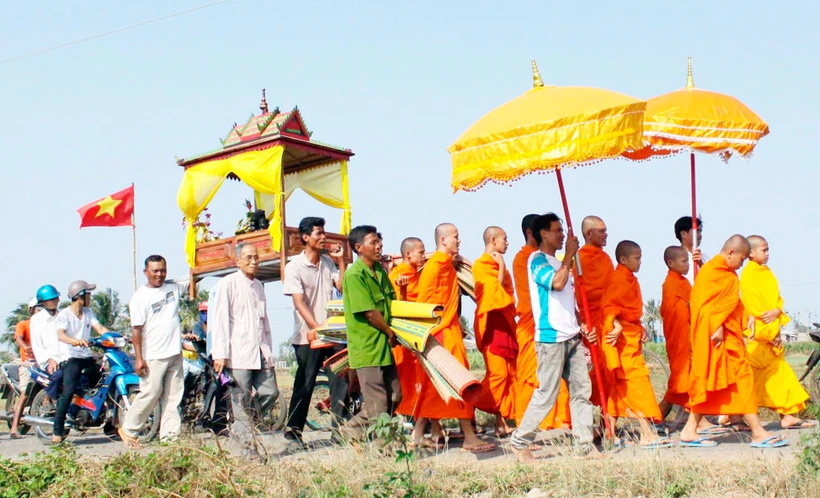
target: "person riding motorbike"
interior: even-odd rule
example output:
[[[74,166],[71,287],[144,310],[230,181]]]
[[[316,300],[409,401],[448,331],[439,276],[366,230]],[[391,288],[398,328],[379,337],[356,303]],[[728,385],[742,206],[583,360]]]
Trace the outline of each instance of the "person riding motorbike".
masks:
[[[98,367],[88,346],[92,328],[100,335],[110,330],[99,322],[90,308],[91,293],[97,286],[78,279],[68,287],[68,294],[71,304],[57,315],[56,325],[61,361],[60,367],[63,372],[62,390],[56,406],[52,442],[59,443],[64,442],[65,419],[73,397],[77,393],[82,373],[87,371],[89,385],[96,385],[99,375]]]
[[[18,379],[20,394],[14,407],[14,411],[9,435],[10,439],[19,439],[22,437],[18,430],[19,422],[29,397],[29,389],[28,387],[31,382],[31,375],[28,368],[34,360],[31,344],[30,335],[30,319],[37,311],[37,297],[31,299],[28,305],[29,319],[18,322],[14,335],[15,343],[19,346],[20,356],[20,366],[18,370]]]

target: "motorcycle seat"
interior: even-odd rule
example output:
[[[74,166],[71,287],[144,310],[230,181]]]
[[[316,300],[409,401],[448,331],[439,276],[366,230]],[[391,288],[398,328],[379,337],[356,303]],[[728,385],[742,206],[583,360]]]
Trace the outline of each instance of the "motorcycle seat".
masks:
[[[8,378],[14,382],[19,384],[19,370],[20,366],[16,364],[9,363],[2,366]]]

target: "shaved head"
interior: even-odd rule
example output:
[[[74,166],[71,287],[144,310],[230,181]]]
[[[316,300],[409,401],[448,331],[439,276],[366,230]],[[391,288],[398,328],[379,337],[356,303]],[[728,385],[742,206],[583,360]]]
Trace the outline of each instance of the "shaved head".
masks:
[[[757,235],[751,235],[746,238],[750,245],[750,250],[754,250],[761,247],[765,244],[767,245],[767,241],[764,237]]]
[[[720,254],[724,257],[728,265],[732,270],[736,270],[741,267],[745,259],[748,258],[751,251],[751,246],[749,242],[743,235],[735,234],[727,240],[723,246]]]
[[[584,240],[586,244],[600,248],[606,247],[607,235],[607,227],[603,220],[597,216],[591,215],[584,218],[582,222],[581,229]]]
[[[435,233],[436,247],[437,251],[442,252],[454,257],[454,256],[458,255],[460,243],[458,229],[453,223],[443,223],[436,226]]]
[[[496,226],[491,226],[486,228],[483,234],[483,239],[485,246],[491,243],[493,238],[499,237],[502,234],[506,235],[505,231],[501,228]]]
[[[625,240],[618,243],[615,253],[616,260],[620,264],[622,259],[640,252],[641,250],[640,246],[636,242],[629,240]]]
[[[665,249],[663,257],[664,257],[664,262],[668,263],[669,261],[681,258],[685,258],[688,259],[688,254],[685,249],[679,246],[670,246]]]
[[[416,248],[418,244],[423,244],[422,240],[416,237],[407,237],[402,241],[400,250],[403,257],[407,252],[409,252]]]

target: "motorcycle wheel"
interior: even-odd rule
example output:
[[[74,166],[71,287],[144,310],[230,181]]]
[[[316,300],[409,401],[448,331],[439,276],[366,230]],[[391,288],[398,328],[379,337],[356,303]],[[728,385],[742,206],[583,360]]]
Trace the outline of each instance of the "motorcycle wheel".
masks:
[[[14,409],[18,399],[19,399],[19,395],[13,390],[11,390],[7,398],[6,403],[5,410],[7,414],[13,414]],[[17,425],[19,434],[24,435],[28,433],[31,428],[28,424],[21,423]],[[8,421],[7,423],[10,430],[12,422]],[[29,401],[29,407],[30,405],[30,399]],[[25,409],[24,414],[25,416]]]
[[[325,404],[330,397],[330,390],[328,380],[320,376],[316,381],[311,399],[311,403],[305,425],[313,431],[327,431],[331,430],[333,417],[329,409]]]
[[[31,404],[30,413],[33,417],[38,417],[48,419],[53,419],[56,412],[56,401],[51,399],[45,390],[40,390],[35,396]],[[46,445],[52,445],[53,426],[44,426],[36,425],[35,432],[41,442]],[[68,436],[70,430],[66,427],[64,436]]]
[[[159,432],[161,416],[161,408],[158,402],[149,415],[148,421],[142,431],[138,433],[138,439],[141,444],[146,444],[155,438]],[[124,407],[124,402],[118,407],[117,414],[117,426],[121,428],[123,425],[127,411]],[[139,387],[133,385],[128,387],[128,392],[127,397],[130,407],[139,391]]]
[[[284,395],[280,391],[279,395],[271,408],[270,412],[266,414],[263,420],[263,432],[271,432],[283,429],[287,421],[288,402]]]

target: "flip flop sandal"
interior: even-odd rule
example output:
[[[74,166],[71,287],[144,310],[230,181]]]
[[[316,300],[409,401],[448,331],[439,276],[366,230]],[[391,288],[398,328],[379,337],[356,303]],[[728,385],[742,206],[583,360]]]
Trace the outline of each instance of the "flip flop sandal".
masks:
[[[23,436],[17,433],[11,433],[10,432],[9,437],[11,440],[18,440],[23,439]]]
[[[787,430],[792,430],[811,429],[817,427],[817,422],[800,419],[795,423],[787,427],[782,427],[782,429]]]
[[[410,448],[417,449],[430,449],[438,451],[444,449],[445,445],[428,439],[424,439],[421,443],[417,443],[413,442],[409,444]]]
[[[646,450],[658,449],[665,448],[669,448],[673,446],[673,442],[668,438],[660,438],[652,443],[645,445],[639,445],[641,449]]]
[[[713,426],[703,429],[697,431],[697,435],[719,435],[726,434],[731,432],[731,428],[717,425],[713,425]]]
[[[461,452],[476,453],[474,454],[481,453],[491,452],[498,448],[494,445],[490,444],[481,445],[473,448],[461,448]]]
[[[750,445],[752,448],[771,449],[783,447],[788,446],[788,441],[779,437],[781,436],[772,436],[759,443],[752,442]]]
[[[682,447],[705,448],[709,448],[718,446],[719,442],[704,437],[691,441],[687,441],[681,440],[679,444]]]
[[[136,450],[141,449],[141,444],[138,438],[128,435],[122,428],[118,429],[118,433],[122,441],[124,446],[128,449],[132,450]]]

